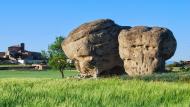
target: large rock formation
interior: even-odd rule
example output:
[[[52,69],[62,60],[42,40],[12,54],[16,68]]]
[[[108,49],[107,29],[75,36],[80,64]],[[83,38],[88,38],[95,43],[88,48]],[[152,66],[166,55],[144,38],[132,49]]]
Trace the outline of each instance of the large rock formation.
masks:
[[[86,23],[73,30],[69,35],[68,38],[66,38],[62,44],[62,47],[65,53],[70,59],[74,60],[76,68],[80,71],[82,77],[83,76],[97,76],[109,74],[120,74],[124,73],[123,63],[119,56],[118,43],[118,36],[121,29],[121,27],[115,24],[112,20],[106,19],[104,20],[98,20],[88,23]],[[126,30],[129,27],[125,27]]]
[[[62,44],[62,47],[65,53],[70,59],[74,60],[76,68],[80,71],[81,75],[86,77],[89,76],[98,76],[110,74],[124,74],[124,67],[129,76],[144,75],[151,74],[156,71],[164,71],[165,67],[165,60],[169,59],[174,53],[176,49],[176,41],[171,31],[165,28],[153,27],[154,28],[141,26],[139,27],[122,27],[117,25],[111,20],[107,19],[103,20],[97,20],[92,22],[86,23],[73,30],[65,40]]]
[[[130,29],[124,29],[120,32],[119,37],[119,53],[124,62],[125,71],[129,74],[127,75],[134,76],[151,74],[156,71],[164,71],[165,67],[165,60],[166,60],[173,56],[174,52],[175,52],[177,43],[171,31],[165,28],[153,27],[146,27],[140,26],[138,27],[134,27]]]

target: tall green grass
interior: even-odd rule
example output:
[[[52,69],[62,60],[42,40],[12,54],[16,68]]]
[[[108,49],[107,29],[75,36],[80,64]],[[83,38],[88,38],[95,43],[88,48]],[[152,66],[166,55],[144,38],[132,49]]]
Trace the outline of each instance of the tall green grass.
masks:
[[[134,80],[124,80],[115,76],[114,78],[98,79],[75,79],[71,78],[61,79],[39,79],[29,78],[21,79],[11,78],[13,79],[8,78],[0,79],[0,106],[3,107],[9,106],[40,107],[54,107],[58,106],[63,107],[143,107],[141,106],[150,107],[159,106],[164,107],[162,106],[171,107],[190,107],[190,83],[173,82],[153,81],[147,81],[132,79]]]
[[[23,71],[15,70],[0,70],[0,78],[62,78],[61,75],[61,73],[57,70],[50,70],[42,71],[26,70],[21,70]],[[65,69],[64,74],[66,77],[70,76],[74,76],[78,75],[78,72],[75,70],[66,70]]]

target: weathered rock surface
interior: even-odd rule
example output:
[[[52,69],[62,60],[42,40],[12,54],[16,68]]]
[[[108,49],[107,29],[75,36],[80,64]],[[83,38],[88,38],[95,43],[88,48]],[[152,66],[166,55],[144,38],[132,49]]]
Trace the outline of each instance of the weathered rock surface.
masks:
[[[118,36],[120,31],[122,27],[121,27],[117,25],[111,20],[107,19],[103,20],[98,20],[88,23],[86,23],[73,30],[69,35],[64,41],[62,44],[62,47],[65,53],[70,59],[74,60],[76,68],[80,71],[82,77],[83,76],[99,76],[109,74],[120,74],[124,73],[123,63],[120,57],[119,58],[118,41]],[[130,27],[125,27],[126,30]]]
[[[132,76],[145,75],[152,74],[153,72],[160,71],[164,71],[165,67],[165,60],[166,60],[173,56],[176,49],[177,44],[175,39],[171,31],[165,28],[153,27],[146,27],[141,26],[137,27],[134,27],[130,29],[124,29],[120,32],[118,40],[119,40],[119,52],[120,56],[124,62],[125,71],[126,71],[128,75]]]
[[[113,74],[124,74],[124,67],[126,73],[131,76],[146,75],[151,74],[157,71],[164,71],[165,67],[165,61],[174,55],[176,48],[177,44],[175,39],[171,31],[165,28],[155,27],[151,27],[139,26],[131,28],[132,27],[122,27],[116,24],[112,20],[106,19],[98,20],[92,22],[86,23],[73,30],[65,40],[62,44],[62,47],[66,55],[72,60],[74,60],[76,68],[80,71],[81,75],[85,77],[92,76],[96,77],[97,76]]]

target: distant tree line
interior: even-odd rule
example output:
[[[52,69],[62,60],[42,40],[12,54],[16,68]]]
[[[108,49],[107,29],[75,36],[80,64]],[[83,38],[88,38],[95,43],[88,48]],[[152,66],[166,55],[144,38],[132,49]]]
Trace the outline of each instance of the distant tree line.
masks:
[[[169,64],[166,66],[171,72],[174,68],[178,67],[176,68],[179,68],[179,70],[185,72],[186,71],[190,71],[190,62],[188,61],[178,61],[180,62],[175,62],[171,64]]]
[[[188,66],[189,64],[185,61],[178,61],[180,62],[175,62],[171,64],[168,64],[167,67],[179,67]]]

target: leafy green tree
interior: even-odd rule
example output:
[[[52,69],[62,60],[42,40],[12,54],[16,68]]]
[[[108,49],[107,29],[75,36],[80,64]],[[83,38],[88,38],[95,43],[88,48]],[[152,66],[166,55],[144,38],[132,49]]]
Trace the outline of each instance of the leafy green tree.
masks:
[[[67,63],[65,59],[61,56],[55,56],[51,58],[50,57],[49,64],[50,65],[54,67],[52,68],[58,69],[60,72],[63,79],[64,77],[64,70],[67,65]]]
[[[43,50],[41,52],[43,63],[43,64],[47,64],[49,57],[49,53],[47,51]]]
[[[44,56],[44,58],[48,58],[48,65],[55,69],[58,69],[60,72],[63,78],[64,76],[64,69],[67,68],[71,69],[74,68],[74,64],[73,61],[68,60],[68,59],[65,54],[63,50],[62,49],[61,45],[64,39],[64,37],[60,36],[55,38],[57,39],[53,42],[55,43],[50,44],[48,48],[48,49],[47,53],[46,51],[42,51],[42,56]]]
[[[50,56],[50,58],[56,56],[61,56],[65,58],[66,59],[65,53],[64,53],[62,49],[61,44],[63,42],[64,38],[61,36],[57,37],[56,38],[56,39],[53,44],[51,44],[48,48],[48,52]]]
[[[58,38],[57,36],[55,42],[48,47],[49,59],[48,64],[55,69],[58,69],[60,72],[62,76],[63,79],[64,75],[64,70],[67,65],[67,58],[65,54],[62,49],[61,44],[64,39],[63,37],[59,36]]]
[[[47,51],[43,50],[41,51],[42,59],[48,59],[49,57],[49,53]]]

